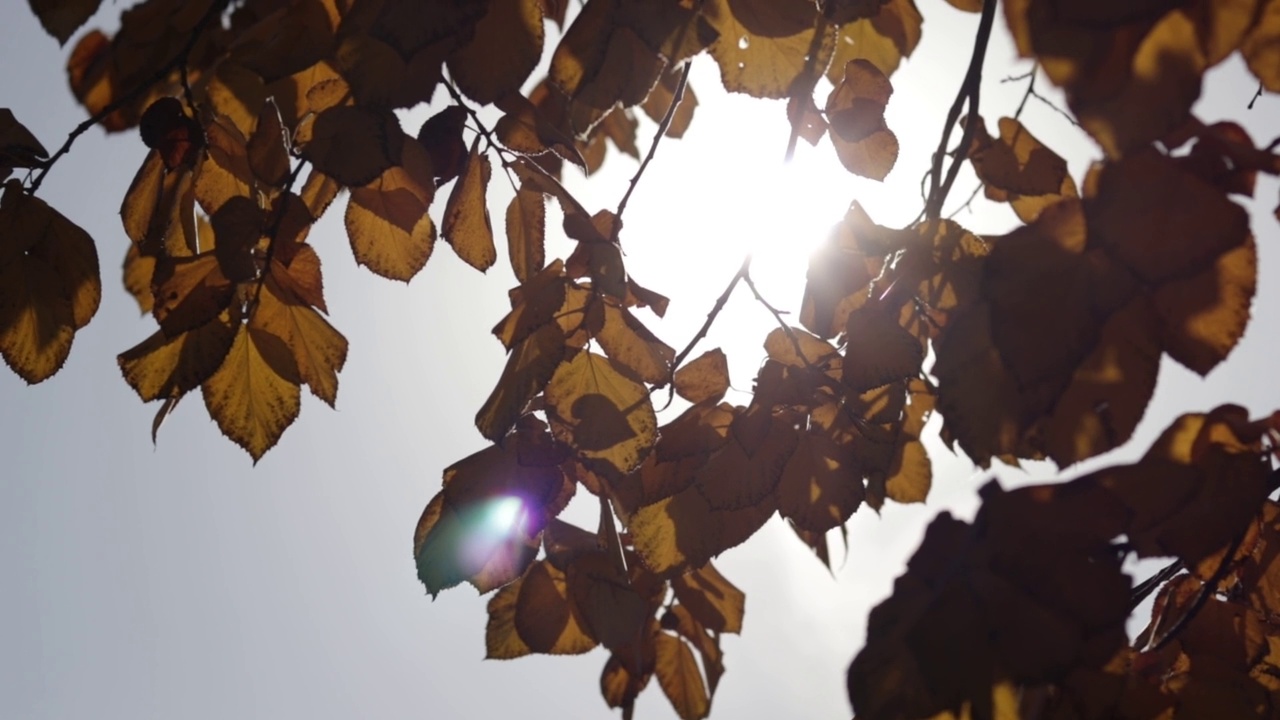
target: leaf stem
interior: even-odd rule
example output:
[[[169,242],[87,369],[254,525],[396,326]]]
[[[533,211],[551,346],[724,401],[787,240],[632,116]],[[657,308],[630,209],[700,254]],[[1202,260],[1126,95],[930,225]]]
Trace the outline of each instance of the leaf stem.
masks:
[[[451,79],[445,79],[443,83],[453,99],[456,105],[463,108],[468,114],[490,147],[497,152],[505,174],[513,190],[518,192],[518,188],[511,173],[508,160],[503,154],[508,151],[495,140],[490,130],[480,119],[477,112],[467,104],[454,84]],[[531,164],[536,166],[536,162]]]
[[[694,336],[678,354],[673,361],[671,367],[671,374],[665,383],[653,386],[653,390],[657,390],[665,385],[670,387],[669,397],[666,405],[662,409],[669,407],[674,397],[674,375],[676,371],[687,358],[699,342],[706,337],[711,327],[726,304],[739,282],[749,277],[752,255],[747,254],[738,270],[731,279],[708,313],[703,324]]]

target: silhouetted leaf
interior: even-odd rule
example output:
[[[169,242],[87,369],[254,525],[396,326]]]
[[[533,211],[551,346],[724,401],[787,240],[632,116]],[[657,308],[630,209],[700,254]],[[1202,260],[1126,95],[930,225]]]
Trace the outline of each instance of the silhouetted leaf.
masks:
[[[491,171],[488,155],[479,153],[479,137],[472,147],[470,156],[448,200],[442,227],[444,237],[462,260],[478,270],[485,271],[497,260],[491,223],[486,202],[486,193]]]
[[[893,89],[883,72],[870,62],[862,59],[853,59],[848,62],[842,79],[833,90],[826,103],[827,118],[831,126],[830,136],[841,161],[850,172],[876,180],[883,180],[896,162],[899,147],[897,138],[884,122],[884,111]]]

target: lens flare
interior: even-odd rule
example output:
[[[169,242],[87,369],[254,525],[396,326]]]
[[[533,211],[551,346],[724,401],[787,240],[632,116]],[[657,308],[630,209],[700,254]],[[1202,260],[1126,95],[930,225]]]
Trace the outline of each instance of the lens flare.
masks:
[[[495,556],[518,555],[524,543],[525,525],[527,510],[521,498],[514,496],[500,496],[482,502],[473,508],[464,521],[464,532],[462,542],[459,548],[461,565],[474,572],[495,560]]]

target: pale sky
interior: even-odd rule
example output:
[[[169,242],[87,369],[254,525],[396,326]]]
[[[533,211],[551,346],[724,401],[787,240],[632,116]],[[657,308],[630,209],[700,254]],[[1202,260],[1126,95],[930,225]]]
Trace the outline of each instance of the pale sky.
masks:
[[[0,718],[375,718],[610,717],[597,686],[606,653],[484,662],[485,601],[466,585],[429,600],[417,578],[410,547],[414,525],[446,466],[485,445],[471,420],[499,376],[505,355],[488,330],[504,313],[512,277],[504,258],[486,277],[464,266],[444,243],[409,286],[380,279],[354,265],[336,208],[310,236],[323,263],[331,321],[351,342],[334,412],[306,393],[300,418],[257,466],[210,421],[197,392],[184,399],[152,448],[149,431],[156,406],[144,406],[121,378],[114,357],[155,330],[121,287],[119,269],[128,242],[117,215],[123,193],[146,152],[134,133],[109,138],[95,128],[50,173],[39,194],[95,237],[103,271],[103,304],[59,374],[35,388],[0,370]],[[629,271],[642,283],[673,298],[667,320],[641,317],[668,345],[683,348],[749,248],[756,251],[756,278],[774,305],[798,311],[807,254],[856,197],[879,223],[904,225],[919,209],[918,182],[967,61],[976,15],[962,15],[938,0],[921,0],[925,40],[896,76],[886,118],[903,143],[898,165],[883,186],[848,175],[826,142],[781,165],[788,132],[783,104],[724,94],[712,59],[696,58],[691,81],[702,102],[683,141],[664,141],[627,210],[622,237]],[[862,641],[867,611],[887,594],[929,519],[943,509],[971,518],[984,475],[936,442],[936,420],[927,432],[936,470],[928,504],[859,511],[850,522],[850,556],[833,578],[776,518],[752,540],[716,561],[722,572],[748,594],[744,632],[724,639],[726,672],[713,703],[712,718],[849,717],[843,674]],[[1280,408],[1274,365],[1280,346],[1274,178],[1259,180],[1254,222],[1261,267],[1253,324],[1232,357],[1205,381],[1166,361],[1154,402],[1131,444],[1088,467],[1136,457],[1176,413],[1236,401],[1259,415]],[[4,0],[0,14],[0,100],[53,151],[81,118],[61,70],[66,56],[19,0]],[[741,288],[700,349],[725,348],[736,389],[749,389],[774,320]],[[1212,74],[1199,111],[1204,120],[1234,118],[1264,144],[1280,129],[1280,99],[1267,97],[1245,112],[1256,85],[1234,58]],[[990,124],[1017,106],[1024,85],[998,79],[1021,71],[999,19],[987,61],[982,106]],[[1098,151],[1052,111],[1032,100],[1022,118],[1032,132],[1068,157],[1077,181]],[[587,209],[614,208],[637,164],[613,151],[599,177],[567,180]],[[981,202],[957,219],[979,232],[1008,229],[1011,212]],[[655,680],[639,698],[637,718],[675,717]],[[498,229],[511,188],[495,174],[489,206]],[[576,503],[565,518],[593,527],[591,503]],[[974,187],[967,171],[955,185],[953,207]],[[94,25],[112,25],[120,3],[107,3]],[[421,107],[405,116],[411,133],[431,111]],[[547,254],[563,256],[569,245],[557,237]],[[645,118],[639,132],[646,148],[654,126]],[[441,193],[431,211],[438,219],[447,193]]]

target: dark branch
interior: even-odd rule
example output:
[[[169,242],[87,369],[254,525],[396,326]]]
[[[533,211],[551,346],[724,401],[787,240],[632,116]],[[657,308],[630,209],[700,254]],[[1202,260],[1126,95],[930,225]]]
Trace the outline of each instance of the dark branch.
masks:
[[[277,197],[279,204],[276,210],[267,236],[268,240],[263,266],[259,276],[250,307],[249,316],[255,310],[258,305],[263,286],[269,273],[277,245],[277,237],[286,211],[287,205],[285,201],[302,170],[309,162],[305,160],[300,160],[290,173],[283,189]]]
[[[1252,110],[1256,102],[1262,95],[1264,90],[1263,85],[1260,81],[1258,88],[1253,96],[1247,105],[1247,109]]]
[[[44,162],[39,172],[35,175],[27,193],[34,195],[41,185],[48,172],[59,159],[70,151],[71,147],[80,136],[107,117],[138,97],[145,91],[167,78],[174,69],[181,68],[184,93],[189,106],[192,105],[190,89],[186,81],[186,65],[190,54],[199,38],[211,22],[221,14],[230,0],[219,0],[213,3],[193,28],[183,48],[173,57],[148,78],[128,92],[120,96],[72,130],[63,144],[54,155]]]
[[[931,173],[931,186],[925,209],[925,217],[932,222],[940,219],[942,206],[968,153],[979,111],[981,76],[987,47],[993,27],[996,0],[985,0],[983,7],[970,64],[960,89],[948,113],[939,145],[934,155]],[[951,133],[960,116],[961,111],[967,104],[970,121],[965,124],[960,143],[955,152],[944,181],[941,174],[943,157],[947,154]]]
[[[740,267],[716,301],[699,330],[684,348],[675,358],[671,367],[671,374],[666,384],[671,388],[666,406],[661,409],[665,410],[670,404],[674,396],[674,374],[700,341],[705,338],[716,319],[725,306],[729,298],[740,281],[749,277],[752,256],[748,254],[744,259]],[[659,390],[663,385],[655,385],[653,390]]]

